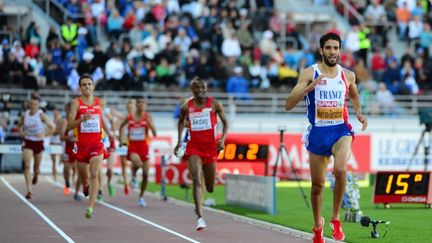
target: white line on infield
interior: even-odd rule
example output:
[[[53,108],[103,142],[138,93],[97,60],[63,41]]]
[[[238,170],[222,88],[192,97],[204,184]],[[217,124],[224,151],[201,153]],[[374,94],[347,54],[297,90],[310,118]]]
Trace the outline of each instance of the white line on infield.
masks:
[[[163,226],[150,221],[143,218],[132,213],[115,206],[105,202],[101,201],[102,202],[96,202],[104,206],[126,215],[144,223],[148,224],[161,230],[172,234],[193,243],[200,243],[200,242],[186,236],[175,231],[169,229]],[[47,180],[55,186],[60,187],[58,188],[63,188],[64,185],[58,182],[54,182],[51,178],[46,178]],[[72,188],[70,188],[72,192],[76,191]]]
[[[284,234],[290,235],[296,237],[307,240],[312,240],[314,234],[294,229],[288,227],[267,222],[239,215],[229,212],[207,206],[203,206],[203,209],[216,213],[217,213],[231,217],[235,220],[241,222],[256,226],[265,229],[270,230]],[[172,204],[181,206],[186,207],[193,207],[195,206],[191,203],[170,197],[167,202]],[[160,192],[150,192],[146,191],[146,195],[155,198],[161,199]],[[337,243],[332,238],[325,237],[326,242],[331,243]],[[132,190],[138,192],[137,188]],[[115,187],[122,188],[117,186]]]
[[[35,212],[45,221],[47,222],[49,226],[50,226],[62,236],[67,242],[72,243],[74,242],[68,235],[57,226],[43,213],[35,206],[22,196],[3,176],[1,176],[1,180],[10,191],[11,191],[28,206]]]

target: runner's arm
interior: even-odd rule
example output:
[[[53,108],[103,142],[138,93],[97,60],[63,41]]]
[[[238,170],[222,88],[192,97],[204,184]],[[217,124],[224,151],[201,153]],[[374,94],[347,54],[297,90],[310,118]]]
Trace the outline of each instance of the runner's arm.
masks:
[[[112,139],[114,138],[114,133],[112,129],[108,129],[110,128],[105,124],[104,119],[100,119],[102,120],[102,126],[104,130],[105,131],[106,131],[108,136]]]
[[[154,137],[156,137],[157,136],[156,131],[156,127],[155,129],[153,118],[151,114],[147,113],[147,120],[149,127],[151,130]]]
[[[177,128],[178,130],[178,134],[177,145],[176,145],[174,150],[174,154],[177,154],[177,150],[178,150],[182,141],[182,135],[186,120],[188,106],[187,103],[184,103],[181,108],[180,113],[178,120],[178,124]]]
[[[86,120],[86,116],[80,117],[79,119],[75,119],[77,114],[78,108],[77,100],[73,100],[71,103],[70,108],[70,110],[67,117],[67,130],[70,130],[75,128],[78,127],[80,123]]]
[[[346,69],[344,69],[344,73],[346,74],[348,82],[349,88],[349,97],[354,109],[356,113],[357,118],[362,124],[362,130],[366,130],[368,123],[366,117],[363,116],[360,103],[360,100],[356,84],[356,78],[354,73]]]
[[[59,130],[60,134],[60,140],[63,141],[72,141],[74,137],[72,134],[72,136],[68,136],[66,133],[67,129],[67,121],[66,119],[62,119],[62,122],[61,122]]]
[[[225,141],[228,129],[228,121],[227,121],[223,107],[221,103],[215,100],[212,102],[214,102],[215,110],[221,121],[223,125],[221,138],[218,142],[218,150],[223,150],[225,146]]]
[[[122,141],[122,138],[124,138],[124,130],[123,128],[129,123],[128,121],[128,117],[126,116],[120,125],[119,130],[119,137],[120,143],[121,145],[125,145],[126,143],[126,141]]]
[[[42,112],[40,116],[42,121],[43,122],[45,123],[48,129],[46,131],[44,135],[45,136],[50,136],[54,134],[56,130],[54,125],[51,120],[50,120],[46,114],[46,113]]]
[[[293,88],[291,92],[286,99],[285,104],[285,110],[288,111],[294,108],[301,100],[306,95],[315,88],[315,87],[321,80],[324,76],[325,75],[321,75],[316,78],[316,79],[312,81],[311,78],[313,75],[314,69],[311,67],[309,67],[300,74],[298,81],[294,88]]]
[[[18,130],[21,136],[24,138],[26,134],[25,133],[23,125],[24,125],[24,121],[25,113],[23,113],[20,117],[20,118],[17,125]]]

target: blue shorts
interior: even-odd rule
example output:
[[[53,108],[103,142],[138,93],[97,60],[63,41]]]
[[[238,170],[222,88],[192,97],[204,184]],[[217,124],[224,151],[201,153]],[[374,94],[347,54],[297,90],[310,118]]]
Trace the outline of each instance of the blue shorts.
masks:
[[[349,124],[342,124],[328,127],[322,127],[310,126],[307,131],[304,138],[305,145],[307,150],[312,153],[318,155],[324,156],[328,156],[332,155],[332,147],[341,137],[346,136],[354,136],[353,132],[351,129]]]

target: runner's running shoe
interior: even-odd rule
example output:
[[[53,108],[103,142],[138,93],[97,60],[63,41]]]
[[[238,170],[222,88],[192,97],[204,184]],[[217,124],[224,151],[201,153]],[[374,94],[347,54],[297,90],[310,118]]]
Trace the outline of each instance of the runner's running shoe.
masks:
[[[146,207],[146,203],[143,197],[140,197],[139,200],[139,205],[142,207]]]
[[[87,208],[86,212],[85,217],[89,219],[92,218],[93,212],[93,208]]]
[[[124,191],[125,195],[129,195],[129,188],[126,184],[124,187]]]
[[[330,221],[330,226],[332,229],[332,238],[337,241],[343,241],[345,237],[345,235],[342,229],[342,225],[339,219],[335,219]]]
[[[70,188],[68,187],[64,187],[64,195],[66,196],[70,194]]]
[[[83,186],[83,193],[86,198],[89,194],[89,185],[85,185],[87,186]]]
[[[317,229],[318,228],[313,227],[314,236],[313,239],[313,243],[325,243],[324,236],[323,238],[324,224],[324,218],[321,218],[322,222],[322,226],[321,227]]]
[[[100,189],[97,196],[97,200],[98,202],[103,201],[102,191]]]
[[[75,201],[82,201],[81,197],[77,194],[79,193],[76,193],[73,198],[74,198]]]
[[[204,219],[200,217],[197,221],[197,223],[196,230],[199,231],[205,228],[207,225]]]
[[[35,185],[37,184],[38,178],[38,174],[34,174],[32,181],[32,184]]]
[[[132,188],[134,189],[138,188],[138,180],[134,177],[133,179],[132,177],[131,184]]]
[[[31,192],[28,192],[25,197],[27,199],[31,199],[33,195]]]
[[[115,197],[116,192],[115,187],[109,184],[108,186],[108,190],[109,196],[113,197],[114,195]]]

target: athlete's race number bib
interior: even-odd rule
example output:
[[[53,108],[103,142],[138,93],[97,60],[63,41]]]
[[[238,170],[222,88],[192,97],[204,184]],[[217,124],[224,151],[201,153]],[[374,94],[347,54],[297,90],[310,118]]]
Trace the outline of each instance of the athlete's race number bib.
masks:
[[[211,125],[210,112],[207,110],[203,110],[202,112],[198,112],[190,113],[189,116],[190,124],[192,132],[193,131],[198,131],[207,130],[211,129]]]
[[[99,115],[92,115],[91,119],[81,122],[80,127],[81,132],[84,133],[96,133],[101,132],[101,128],[100,119]]]
[[[131,128],[130,131],[130,140],[133,141],[141,141],[145,140],[146,135],[145,132],[145,128],[141,127],[139,128]]]
[[[35,124],[28,124],[28,125],[24,127],[24,131],[26,132],[27,136],[35,136],[39,133],[39,129],[37,125]]]

